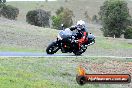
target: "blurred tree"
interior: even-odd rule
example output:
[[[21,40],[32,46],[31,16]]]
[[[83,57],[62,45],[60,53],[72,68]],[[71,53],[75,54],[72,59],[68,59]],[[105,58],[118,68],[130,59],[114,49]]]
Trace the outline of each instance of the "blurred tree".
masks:
[[[1,14],[2,16],[11,20],[15,20],[17,17],[19,13],[19,9],[10,5],[8,5],[6,6],[5,4],[1,10]]]
[[[6,3],[6,0],[0,0],[0,3]]]
[[[65,2],[68,2],[68,0],[65,0]]]
[[[67,8],[65,8],[63,12],[64,13],[59,14],[63,16],[61,16],[62,18],[62,22],[64,25],[64,27],[70,27],[73,23],[72,17],[74,16],[73,13],[73,11],[72,11]]]
[[[84,12],[84,13],[86,20],[90,23],[92,20],[90,16],[89,16],[87,11]]]
[[[93,23],[97,23],[98,21],[97,15],[93,15],[92,20]]]
[[[74,16],[72,11],[67,8],[60,7],[56,12],[56,16],[53,16],[52,18],[52,22],[53,28],[59,29],[62,23],[63,25],[64,23],[64,27],[68,27],[72,25],[73,23],[72,17]]]
[[[6,3],[6,0],[3,0],[3,3]]]
[[[65,8],[61,7],[58,9],[57,8],[56,15],[58,15],[65,10],[63,9]]]
[[[62,20],[60,16],[52,16],[52,22],[53,28],[58,29],[60,29],[60,25],[62,24]]]
[[[2,15],[4,17],[11,20],[16,20],[17,17],[19,13],[19,9],[15,7],[10,5],[6,5],[5,2],[6,4],[6,0],[0,0],[0,17]]]
[[[6,0],[0,0],[0,9],[2,9],[5,4]]]
[[[127,22],[129,15],[129,11],[127,6],[127,2],[122,0],[108,0],[103,3],[103,6],[100,7],[100,13],[99,11],[100,19],[102,22],[103,27],[102,30],[104,34],[104,36],[108,36],[112,37],[116,36],[114,37],[120,37],[124,32],[127,28],[128,24],[128,20]]]
[[[132,27],[129,27],[125,30],[124,37],[128,39],[132,39]]]
[[[50,26],[50,22],[48,21],[50,21],[51,13],[48,11],[47,11],[40,9],[36,9],[38,10],[33,10],[28,12],[26,16],[26,20],[29,24],[42,27],[49,27]]]

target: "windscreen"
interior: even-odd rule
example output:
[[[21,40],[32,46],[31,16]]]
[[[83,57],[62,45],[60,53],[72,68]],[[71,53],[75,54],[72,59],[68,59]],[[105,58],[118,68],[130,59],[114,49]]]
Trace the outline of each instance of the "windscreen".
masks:
[[[72,31],[68,28],[67,29],[60,31],[60,33],[59,34],[62,39],[65,38],[70,37],[72,35]]]

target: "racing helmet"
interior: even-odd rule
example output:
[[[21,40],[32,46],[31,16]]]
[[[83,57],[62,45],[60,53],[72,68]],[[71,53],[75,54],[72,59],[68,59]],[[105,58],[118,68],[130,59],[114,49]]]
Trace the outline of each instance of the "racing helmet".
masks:
[[[79,20],[78,22],[77,20],[77,26],[78,30],[80,30],[84,28],[85,26],[85,22],[83,20]]]

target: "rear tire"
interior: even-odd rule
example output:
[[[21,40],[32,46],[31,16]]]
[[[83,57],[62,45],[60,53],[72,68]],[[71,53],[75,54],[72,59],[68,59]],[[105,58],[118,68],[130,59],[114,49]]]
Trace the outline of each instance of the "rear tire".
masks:
[[[87,48],[87,46],[85,50],[83,47],[83,45],[80,50],[74,50],[73,53],[78,56],[85,52]]]
[[[56,42],[52,42],[47,48],[46,50],[47,54],[52,54],[56,53],[59,49],[59,47]]]
[[[81,55],[83,52],[80,52],[79,50],[77,51],[72,52],[77,56]]]

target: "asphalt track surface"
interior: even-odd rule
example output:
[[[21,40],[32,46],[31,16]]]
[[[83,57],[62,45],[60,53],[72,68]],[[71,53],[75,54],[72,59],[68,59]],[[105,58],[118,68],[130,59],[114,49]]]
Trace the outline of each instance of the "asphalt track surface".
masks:
[[[109,58],[127,58],[132,59],[132,57],[128,57],[114,56],[94,56],[84,55],[84,54],[80,56],[76,56],[73,54],[68,54],[70,53],[66,54],[57,54],[49,55],[45,53],[39,53],[25,52],[0,52],[0,57],[74,57],[72,58],[79,57],[91,57],[104,58],[108,57]]]

